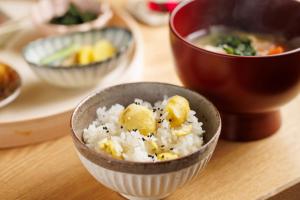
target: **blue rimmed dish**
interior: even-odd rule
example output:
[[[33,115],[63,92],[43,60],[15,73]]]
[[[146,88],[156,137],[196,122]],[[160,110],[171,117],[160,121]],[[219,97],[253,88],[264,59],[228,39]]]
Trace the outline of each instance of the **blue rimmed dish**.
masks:
[[[101,81],[104,77],[117,68],[127,63],[130,57],[131,52],[133,48],[133,43],[134,41],[132,32],[126,28],[116,27],[108,27],[100,29],[96,29],[84,32],[76,32],[58,36],[43,38],[45,39],[39,39],[28,44],[23,51],[23,56],[26,61],[34,72],[43,80],[52,85],[68,88],[85,87],[94,85]],[[46,57],[49,56],[58,51],[73,44],[86,45],[94,44],[101,39],[105,39],[111,42],[117,50],[117,53],[112,57],[105,60],[84,65],[74,65],[67,67],[60,65],[41,64],[41,60]]]

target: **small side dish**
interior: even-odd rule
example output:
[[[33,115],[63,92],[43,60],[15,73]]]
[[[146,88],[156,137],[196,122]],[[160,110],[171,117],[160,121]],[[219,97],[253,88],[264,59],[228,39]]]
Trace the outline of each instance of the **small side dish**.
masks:
[[[133,103],[125,107],[119,104],[115,104],[108,109],[104,107],[97,108],[97,119],[84,130],[83,138],[87,146],[99,152],[102,151],[118,159],[141,162],[152,162],[170,160],[185,156],[198,150],[203,145],[203,135],[202,122],[199,122],[195,111],[191,110],[188,100],[181,96],[176,95],[169,98],[165,97],[162,101],[158,101],[153,105],[140,99],[135,99]]]
[[[104,27],[109,21],[113,17],[113,12],[108,2],[104,1],[90,0],[44,0],[40,1],[33,6],[31,12],[31,16],[33,23],[37,26],[37,30],[48,36],[66,33],[81,31],[87,31],[93,29]]]
[[[96,12],[90,11],[83,11],[78,8],[74,3],[70,3],[68,9],[64,14],[60,16],[56,16],[51,19],[49,23],[53,24],[66,25],[75,25],[80,24],[91,21],[96,19],[98,15]]]
[[[31,68],[40,78],[53,85],[66,88],[74,88],[94,86],[109,75],[118,70],[121,74],[131,60],[134,46],[134,38],[132,32],[128,29],[120,27],[107,27],[100,29],[96,29],[84,32],[76,32],[37,40],[30,43],[24,48],[23,54],[24,58]]]
[[[21,84],[21,80],[19,74],[13,69],[7,65],[2,63],[0,63],[0,107],[1,107],[7,104],[16,98],[18,94],[17,94]]]
[[[188,36],[188,40],[189,40],[197,46],[212,52],[234,55],[243,56],[263,56],[279,54],[290,50],[284,38],[277,36],[265,35],[246,32],[238,30],[223,26],[211,26],[209,29],[201,30],[193,33]]]

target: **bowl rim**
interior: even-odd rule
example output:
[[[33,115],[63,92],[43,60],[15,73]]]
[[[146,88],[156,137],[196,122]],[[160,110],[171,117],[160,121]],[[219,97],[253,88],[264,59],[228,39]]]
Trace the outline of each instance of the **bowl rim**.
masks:
[[[109,87],[102,90],[99,90],[91,94],[86,97],[77,105],[72,114],[70,119],[71,135],[77,151],[83,156],[79,149],[83,149],[94,156],[98,159],[102,159],[105,161],[110,163],[110,165],[122,165],[146,167],[155,167],[159,168],[159,166],[165,166],[169,164],[175,165],[183,161],[183,162],[187,160],[191,159],[199,154],[205,154],[207,150],[212,144],[212,143],[217,142],[220,134],[222,125],[221,121],[221,117],[219,112],[212,102],[207,99],[207,98],[196,92],[187,88],[167,83],[157,82],[134,82],[130,83],[120,84],[113,86]],[[205,101],[211,109],[217,118],[216,122],[217,126],[216,130],[213,134],[212,138],[204,144],[196,151],[185,156],[180,157],[176,159],[156,162],[150,162],[152,161],[144,162],[140,162],[124,160],[120,160],[113,157],[105,153],[97,152],[93,149],[89,148],[76,134],[74,128],[74,117],[85,103],[90,99],[104,92],[111,90],[112,88],[121,87],[125,85],[129,85],[133,86],[137,84],[154,85],[158,85],[164,87],[174,87],[178,88],[182,90],[186,90],[191,93],[194,94]],[[198,162],[194,162],[187,166],[181,167],[176,170],[163,169],[162,172],[154,172],[156,173],[148,172],[138,172],[144,174],[156,174],[169,172],[176,171],[183,169]],[[114,171],[127,172],[126,170],[112,170]],[[130,173],[135,173],[133,169]],[[94,162],[92,161],[87,158],[89,161]],[[94,163],[98,165],[100,164]],[[105,166],[101,166],[105,168]],[[111,170],[113,169],[107,168]]]
[[[189,4],[194,2],[198,0],[186,0],[180,2],[171,13],[169,19],[169,25],[170,29],[174,35],[180,39],[183,43],[195,50],[214,55],[227,58],[240,58],[255,59],[268,58],[279,57],[288,55],[296,53],[300,53],[300,47],[278,54],[271,55],[257,56],[243,56],[228,54],[224,54],[210,51],[203,48],[199,47],[188,41],[185,37],[181,36],[177,30],[174,23],[174,19],[179,11]]]
[[[93,29],[86,31],[79,31],[58,35],[50,36],[43,38],[36,39],[25,46],[22,51],[22,55],[24,59],[29,65],[37,68],[41,68],[57,70],[74,70],[90,68],[98,67],[99,65],[103,65],[108,63],[112,61],[113,60],[118,59],[132,47],[134,43],[134,36],[131,30],[127,28],[115,26],[109,26],[105,27]],[[109,30],[122,31],[128,34],[129,38],[128,42],[122,48],[118,49],[117,48],[117,53],[113,56],[102,61],[93,62],[88,64],[82,65],[77,64],[66,67],[62,66],[55,66],[48,64],[39,64],[28,60],[26,56],[26,52],[34,45],[38,43],[45,42],[45,41],[64,37],[65,38],[80,34],[78,35],[89,33],[93,33],[106,31]]]

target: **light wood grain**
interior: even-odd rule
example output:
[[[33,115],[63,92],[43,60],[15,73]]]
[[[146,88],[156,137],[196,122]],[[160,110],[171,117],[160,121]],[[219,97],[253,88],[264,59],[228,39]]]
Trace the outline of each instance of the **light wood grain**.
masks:
[[[274,136],[257,142],[241,143],[235,143],[221,140],[211,161],[203,174],[196,178],[194,182],[177,191],[166,199],[173,200],[243,200],[264,199],[300,181],[300,136],[299,132],[300,126],[300,117],[299,113],[300,103],[300,98],[298,97],[282,109],[283,115],[283,126]],[[70,135],[57,140],[20,148],[0,150],[0,199],[20,199],[24,200],[45,199],[90,199],[113,200],[124,199],[116,193],[104,187],[91,177],[81,164],[75,152]],[[140,25],[143,35],[145,54],[145,63],[144,80],[153,81],[159,81],[180,84],[174,69],[169,44],[167,27],[151,28]]]

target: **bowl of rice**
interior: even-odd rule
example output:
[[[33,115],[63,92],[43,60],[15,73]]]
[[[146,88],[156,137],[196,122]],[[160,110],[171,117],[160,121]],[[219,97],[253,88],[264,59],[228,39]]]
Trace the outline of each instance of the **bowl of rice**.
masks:
[[[188,89],[164,83],[140,82],[114,86],[98,92],[89,96],[80,103],[74,111],[71,120],[72,137],[80,160],[93,177],[97,179],[100,183],[117,192],[128,199],[160,199],[169,195],[196,177],[205,167],[212,155],[218,140],[221,128],[221,121],[218,111],[209,101],[199,94]]]

